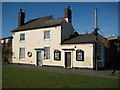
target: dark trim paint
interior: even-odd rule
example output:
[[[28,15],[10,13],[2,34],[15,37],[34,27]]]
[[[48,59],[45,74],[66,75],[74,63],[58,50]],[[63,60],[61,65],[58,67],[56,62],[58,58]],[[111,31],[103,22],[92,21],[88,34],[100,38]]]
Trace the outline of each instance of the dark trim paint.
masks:
[[[61,49],[64,50],[76,50],[74,49]]]

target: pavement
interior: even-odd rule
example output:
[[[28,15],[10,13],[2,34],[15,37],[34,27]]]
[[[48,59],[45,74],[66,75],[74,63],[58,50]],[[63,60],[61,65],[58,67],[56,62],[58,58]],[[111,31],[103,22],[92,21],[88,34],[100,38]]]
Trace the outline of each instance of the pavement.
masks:
[[[2,65],[2,67],[12,67],[26,69],[35,70],[40,71],[55,72],[67,74],[75,74],[87,76],[102,77],[110,78],[114,78],[118,79],[118,76],[120,76],[120,71],[116,71],[113,75],[112,72],[114,70],[97,70],[97,71],[90,69],[82,69],[78,68],[80,69],[72,68],[73,69],[67,68],[57,67],[53,67],[41,66],[43,67],[39,66],[28,65],[24,65],[10,64],[4,64],[6,65]]]

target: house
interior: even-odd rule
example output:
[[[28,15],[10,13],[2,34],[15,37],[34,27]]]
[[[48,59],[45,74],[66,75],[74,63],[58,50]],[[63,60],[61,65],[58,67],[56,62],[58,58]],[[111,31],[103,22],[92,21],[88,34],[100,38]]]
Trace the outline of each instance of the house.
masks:
[[[8,37],[7,37],[0,39],[0,43],[1,43],[3,48],[5,49],[9,49],[7,48],[12,47],[12,36]]]
[[[0,41],[1,47],[0,47],[2,50],[2,55],[3,61],[7,61],[9,63],[13,62],[12,61],[12,36],[8,37],[7,37],[0,39]]]
[[[12,59],[12,63],[30,64],[38,66],[58,66],[67,68],[71,68],[75,67],[80,68],[87,68],[104,67],[106,58],[105,57],[105,48],[107,48],[109,47],[108,43],[109,44],[107,39],[99,34],[98,35],[99,39],[99,43],[97,45],[98,49],[97,56],[97,62],[95,60],[95,53],[96,55],[95,49],[95,45],[94,43],[96,39],[95,32],[93,31],[92,33],[83,35],[76,33],[72,25],[72,12],[70,8],[70,6],[67,7],[69,8],[65,8],[64,13],[64,17],[55,19],[51,16],[47,16],[30,20],[26,22],[24,22],[25,13],[24,13],[21,8],[20,11],[18,14],[18,28],[15,29],[11,31],[12,33],[13,41],[12,50],[13,54]],[[97,63],[97,67],[96,64],[96,62]]]

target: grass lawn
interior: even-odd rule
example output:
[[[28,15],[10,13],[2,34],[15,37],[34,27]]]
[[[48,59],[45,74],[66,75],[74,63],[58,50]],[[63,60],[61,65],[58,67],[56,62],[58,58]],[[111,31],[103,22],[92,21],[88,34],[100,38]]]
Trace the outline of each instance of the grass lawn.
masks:
[[[117,88],[117,81],[118,83],[117,79],[113,79],[109,78],[98,77],[84,76],[72,74],[65,74],[53,72],[39,71],[23,69],[10,67],[9,68],[7,67],[3,67],[3,76],[2,74],[3,83],[2,81],[3,88]]]

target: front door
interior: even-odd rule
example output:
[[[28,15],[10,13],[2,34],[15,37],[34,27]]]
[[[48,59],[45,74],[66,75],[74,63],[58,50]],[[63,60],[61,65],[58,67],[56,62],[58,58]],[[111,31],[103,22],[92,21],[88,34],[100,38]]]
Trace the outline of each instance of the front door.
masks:
[[[70,68],[71,66],[71,52],[65,52],[65,67]]]
[[[42,62],[41,55],[41,51],[37,51],[37,65],[42,66]]]

